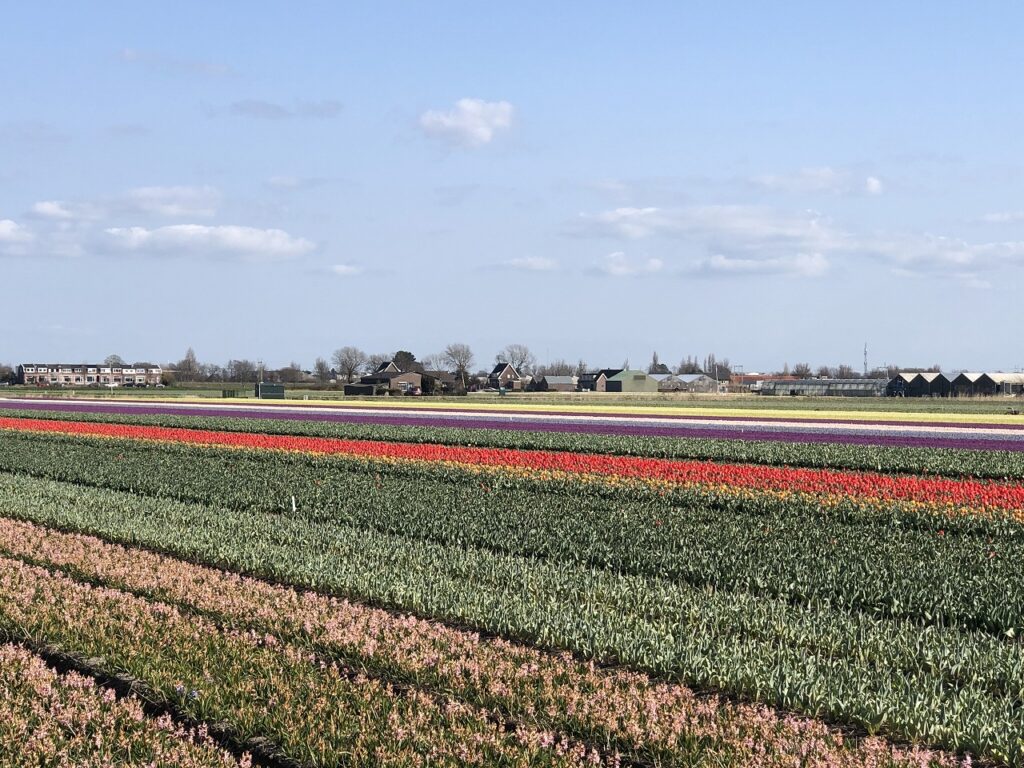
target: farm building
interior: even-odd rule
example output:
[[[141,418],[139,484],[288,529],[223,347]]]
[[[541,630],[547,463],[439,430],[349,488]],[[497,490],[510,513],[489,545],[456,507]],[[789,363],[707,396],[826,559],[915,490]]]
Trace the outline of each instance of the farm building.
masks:
[[[423,375],[417,371],[399,372],[384,370],[360,378],[359,385],[363,387],[369,386],[373,388],[373,393],[389,393],[393,394],[418,393],[422,392],[423,380]],[[352,394],[367,394],[363,390]],[[346,394],[348,394],[350,385],[346,385]]]
[[[595,372],[584,373],[579,377],[578,386],[578,391],[605,392],[608,379],[622,371],[622,369],[602,369]]]
[[[576,391],[578,384],[578,378],[575,376],[539,375],[534,377],[526,387],[527,391],[544,392],[572,392]]]
[[[719,391],[719,383],[705,374],[651,374],[650,377],[658,381],[659,391],[665,392],[715,393]]]
[[[605,391],[626,393],[635,392],[659,392],[659,382],[649,376],[644,371],[636,370],[623,370],[607,379]]]
[[[1004,395],[1017,395],[1024,394],[1024,373],[985,372],[962,372],[951,379],[951,393],[958,397]]]
[[[799,379],[788,381],[764,381],[761,390],[762,395],[825,396],[864,397],[885,396],[889,383],[889,379]]]
[[[952,392],[954,396],[961,397],[977,396],[982,395],[988,396],[996,394],[998,386],[995,380],[986,373],[972,372],[961,372],[952,381]]]
[[[488,386],[497,389],[522,389],[522,384],[521,376],[511,364],[507,363],[498,363],[492,370],[488,378]]]
[[[1024,373],[989,373],[988,375],[996,384],[998,394],[1009,395],[1017,395],[1024,394]]]
[[[949,397],[952,391],[952,382],[955,376],[937,372],[900,372],[887,385],[886,394],[890,396],[915,397]]]
[[[105,386],[109,387],[130,386],[154,386],[162,383],[162,370],[159,366],[148,363],[137,363],[132,365],[110,366],[103,363],[82,363],[76,364],[60,363],[40,364],[35,362],[18,365],[17,374],[17,383],[40,386]]]

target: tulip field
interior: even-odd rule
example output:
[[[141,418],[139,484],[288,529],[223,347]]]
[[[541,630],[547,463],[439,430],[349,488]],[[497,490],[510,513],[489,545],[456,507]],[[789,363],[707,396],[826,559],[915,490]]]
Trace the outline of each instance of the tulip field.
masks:
[[[0,400],[0,765],[321,766],[1023,766],[1024,744],[1024,430],[1006,419],[789,417],[688,418],[683,414],[553,412],[217,406]]]

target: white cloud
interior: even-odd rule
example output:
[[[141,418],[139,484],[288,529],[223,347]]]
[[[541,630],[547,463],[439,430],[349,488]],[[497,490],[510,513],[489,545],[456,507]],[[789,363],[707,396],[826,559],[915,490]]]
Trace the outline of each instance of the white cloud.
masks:
[[[558,269],[558,262],[552,259],[544,257],[522,257],[503,262],[501,266],[511,269],[524,271],[545,272],[554,271]]]
[[[85,222],[101,218],[106,214],[102,207],[91,203],[73,203],[57,200],[35,202],[31,209],[31,216],[55,222],[62,228],[67,228],[78,222]]]
[[[639,262],[635,262],[629,259],[623,251],[608,254],[601,263],[593,266],[589,271],[593,273],[616,278],[633,277],[656,274],[662,270],[664,266],[663,261],[657,258],[652,258]]]
[[[363,274],[364,270],[362,267],[348,264],[336,264],[329,267],[330,272],[340,277],[353,277]]]
[[[9,219],[0,219],[0,243],[11,244],[23,244],[31,242],[34,238],[32,233],[14,221]]]
[[[1015,241],[972,243],[956,238],[928,235],[897,237],[864,242],[864,250],[888,261],[898,269],[911,272],[956,274],[1011,266],[1016,267],[1024,266],[1024,241]]]
[[[209,186],[149,186],[130,190],[127,196],[128,207],[139,212],[173,218],[210,217],[215,216],[222,197],[218,190]]]
[[[7,219],[0,219],[0,255],[17,256],[25,255],[28,251],[28,247],[35,239],[34,234],[13,220]]]
[[[226,256],[266,260],[279,260],[295,258],[314,250],[315,244],[303,238],[295,237],[280,229],[263,229],[241,226],[210,226],[187,224],[148,229],[143,227],[109,228],[104,231],[114,245],[128,251],[160,255]]]
[[[581,214],[575,231],[587,235],[620,237],[634,239],[662,236],[698,241],[714,252],[743,251],[757,252],[783,249],[787,252],[819,252],[840,248],[845,244],[846,236],[815,212],[786,213],[758,206],[708,205],[676,209],[646,208],[620,208],[595,214]]]
[[[125,48],[120,53],[120,59],[126,63],[141,65],[154,70],[172,73],[181,73],[211,76],[222,76],[234,74],[232,68],[224,64],[207,60],[180,58],[159,53],[131,48]]]
[[[60,201],[41,201],[34,204],[32,208],[32,213],[38,216],[45,218],[63,220],[70,220],[76,218],[76,215],[68,208],[66,204]]]
[[[877,176],[862,177],[846,169],[839,169],[829,166],[804,167],[794,173],[757,176],[750,180],[754,185],[766,190],[790,194],[879,195],[884,191],[883,181]]]
[[[794,275],[808,277],[817,277],[826,273],[830,264],[821,254],[802,254],[792,257],[784,257],[761,259],[733,258],[717,254],[698,264],[697,272],[708,275],[732,276],[751,275]]]
[[[1002,224],[1024,222],[1024,211],[1006,211],[1000,212],[987,213],[980,218],[983,223],[998,224]]]
[[[287,107],[281,104],[261,99],[247,99],[232,102],[228,108],[230,114],[237,116],[271,120],[282,120],[295,118],[312,119],[328,119],[336,117],[341,113],[343,106],[341,102],[335,100],[307,101],[299,101],[292,107]]]
[[[463,147],[474,148],[489,144],[499,130],[507,130],[511,125],[513,114],[513,106],[507,101],[490,102],[473,98],[464,98],[457,101],[453,109],[447,111],[435,110],[428,110],[421,115],[419,121],[421,127],[428,136],[441,139]]]

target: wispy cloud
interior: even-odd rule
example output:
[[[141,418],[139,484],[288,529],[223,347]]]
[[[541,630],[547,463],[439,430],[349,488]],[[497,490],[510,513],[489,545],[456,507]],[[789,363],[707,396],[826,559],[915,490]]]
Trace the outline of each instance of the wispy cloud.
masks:
[[[120,196],[96,201],[80,201],[48,200],[35,202],[31,209],[31,215],[36,218],[65,223],[91,221],[128,215],[158,216],[168,218],[207,218],[216,215],[221,196],[218,189],[208,186],[148,186],[135,188]]]
[[[839,169],[829,166],[804,167],[794,173],[773,175],[763,175],[752,178],[750,182],[756,186],[769,191],[800,194],[857,195],[879,195],[883,193],[885,185],[880,177],[873,175],[859,175],[847,169]]]
[[[693,272],[708,276],[722,276],[727,277],[756,275],[760,276],[777,275],[790,275],[806,277],[820,277],[828,271],[829,261],[820,254],[801,254],[791,257],[783,257],[759,259],[745,258],[734,258],[717,254],[697,264]]]
[[[1024,222],[1024,211],[1004,211],[1002,212],[994,212],[985,214],[978,219],[983,223],[994,224],[1004,224]]]
[[[49,145],[62,144],[70,141],[70,136],[53,124],[45,121],[25,120],[16,120],[0,123],[0,141],[7,141],[21,144],[36,145]]]
[[[608,254],[600,263],[591,266],[587,271],[591,274],[600,275],[615,278],[624,278],[644,276],[657,274],[663,270],[664,264],[662,260],[657,258],[650,258],[639,261],[632,260],[623,252],[619,251]]]
[[[215,215],[221,200],[221,194],[217,189],[209,186],[150,186],[136,188],[129,191],[125,201],[128,207],[142,213],[174,218],[211,217]]]
[[[111,245],[122,250],[147,255],[172,256],[176,255],[226,257],[234,257],[258,260],[280,260],[297,258],[316,248],[313,242],[278,229],[263,229],[234,225],[211,226],[184,224],[150,229],[141,227],[109,228],[105,230]]]
[[[18,256],[27,254],[29,245],[35,240],[34,234],[21,225],[10,219],[0,219],[0,255],[9,256]]]
[[[300,101],[291,106],[260,99],[245,99],[231,103],[228,107],[228,111],[231,115],[250,118],[268,120],[309,119],[330,119],[336,117],[341,113],[343,106],[341,102],[333,100],[311,101]]]
[[[457,101],[451,110],[429,110],[420,115],[419,125],[427,136],[445,141],[453,145],[468,148],[477,148],[490,143],[498,132],[509,129],[511,125],[514,111],[513,106],[507,101],[490,102],[475,98],[464,98]]]
[[[329,271],[333,274],[339,277],[353,277],[361,275],[365,272],[364,268],[360,266],[351,264],[335,264],[330,266]]]
[[[499,266],[508,269],[520,271],[535,272],[549,272],[557,270],[559,266],[558,262],[552,258],[530,256],[532,257],[527,257],[517,258],[502,262]]]
[[[31,211],[33,215],[43,218],[66,221],[78,219],[79,215],[66,203],[62,201],[52,200],[36,202],[32,207]]]
[[[228,65],[210,60],[177,57],[161,53],[131,48],[124,48],[119,55],[120,61],[167,73],[178,73],[208,76],[225,76],[235,74],[234,70]]]
[[[280,190],[300,190],[311,189],[329,183],[331,179],[324,177],[310,177],[288,176],[281,175],[270,177],[265,183],[272,188]]]
[[[701,241],[711,246],[711,251],[757,250],[784,245],[800,246],[797,250],[811,252],[840,247],[846,236],[818,213],[811,211],[788,213],[758,206],[708,205],[674,209],[626,207],[593,214],[581,214],[571,232],[578,235],[641,239],[656,236]]]

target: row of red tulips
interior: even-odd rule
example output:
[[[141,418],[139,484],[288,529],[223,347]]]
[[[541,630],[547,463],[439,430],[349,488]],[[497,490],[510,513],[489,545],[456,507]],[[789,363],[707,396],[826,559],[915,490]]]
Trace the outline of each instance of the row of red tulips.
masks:
[[[517,468],[645,479],[684,485],[721,486],[860,498],[914,501],[931,505],[1024,510],[1024,485],[974,480],[892,475],[877,473],[780,467],[527,450],[518,450],[303,437],[99,423],[56,421],[0,417],[0,429],[7,430],[56,433],[326,454],[338,454],[379,458]]]

